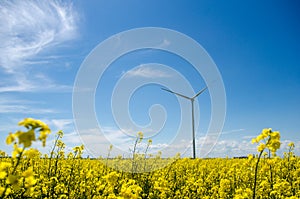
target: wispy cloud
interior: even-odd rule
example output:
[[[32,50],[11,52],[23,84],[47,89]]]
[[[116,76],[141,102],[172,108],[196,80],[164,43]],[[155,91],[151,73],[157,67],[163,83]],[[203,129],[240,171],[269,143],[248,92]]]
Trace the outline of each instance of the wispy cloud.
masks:
[[[27,77],[25,73],[15,72],[17,73],[8,75],[11,78],[4,79],[3,77],[3,81],[0,84],[0,93],[11,92],[35,92],[39,91],[46,92],[53,92],[51,91],[60,92],[71,92],[72,90],[72,86],[66,85],[61,85],[56,83],[45,75],[41,74],[33,75],[32,73],[30,79]]]
[[[47,48],[56,46],[67,40],[73,39],[76,35],[76,13],[73,9],[72,4],[68,3],[63,3],[60,1],[39,1],[31,0],[29,1],[0,1],[0,27],[1,31],[0,38],[0,66],[4,68],[8,72],[13,72],[17,66],[18,67],[33,63],[37,55]]]
[[[53,54],[53,49],[62,46],[65,42],[76,38],[78,34],[78,15],[71,2],[67,1],[40,1],[36,0],[22,1],[13,0],[11,1],[0,1],[0,68],[6,76],[5,86],[1,81],[0,86],[0,92],[16,92],[40,91],[42,87],[45,90],[71,90],[69,86],[59,85],[50,80],[47,76],[40,73],[38,75],[34,67],[42,65],[52,63],[54,59],[57,55]]]
[[[28,106],[22,105],[0,105],[0,113],[18,113],[35,114],[40,114],[53,113],[57,113],[57,111],[50,109],[33,108]]]
[[[56,128],[60,130],[64,130],[68,128],[73,122],[73,120],[71,119],[53,119],[52,122]]]
[[[168,39],[164,39],[160,45],[157,47],[162,48],[164,48],[170,45],[171,43]]]
[[[214,135],[221,135],[232,134],[242,132],[246,130],[244,129],[232,129],[234,130],[230,130],[219,132],[209,132],[208,136],[209,135],[211,136]]]
[[[227,134],[228,134],[240,132],[245,131],[245,129],[234,129],[232,130],[224,131],[220,134],[224,134],[222,135]]]
[[[140,65],[140,66],[125,73],[124,71],[123,74],[126,74],[126,77],[135,77],[152,78],[164,78],[171,77],[171,75],[166,72],[162,70],[160,70],[156,68],[154,69],[150,67],[143,66],[143,64]]]
[[[58,111],[53,109],[37,107],[36,104],[40,103],[38,102],[36,102],[24,100],[19,100],[11,98],[8,98],[2,97],[0,101],[0,113],[17,113],[36,114],[43,114],[54,113],[58,113]]]

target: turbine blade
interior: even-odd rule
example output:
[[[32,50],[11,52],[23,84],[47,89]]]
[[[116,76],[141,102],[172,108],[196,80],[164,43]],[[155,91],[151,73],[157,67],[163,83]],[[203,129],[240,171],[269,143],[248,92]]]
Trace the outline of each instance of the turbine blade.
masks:
[[[161,89],[171,93],[175,93],[174,92],[168,89],[162,88]]]
[[[206,87],[200,91],[194,96],[191,98],[194,99],[197,97],[207,89],[209,87]]]
[[[187,99],[191,100],[192,99],[186,96],[175,92],[164,88],[161,88],[161,89],[174,94]]]

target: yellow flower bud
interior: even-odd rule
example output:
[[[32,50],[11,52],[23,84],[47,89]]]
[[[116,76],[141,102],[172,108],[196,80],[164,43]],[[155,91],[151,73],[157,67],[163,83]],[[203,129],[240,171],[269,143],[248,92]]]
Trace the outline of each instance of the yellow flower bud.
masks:
[[[259,152],[263,151],[266,147],[266,145],[262,143],[258,146],[257,151],[258,149],[258,153]]]
[[[19,177],[15,175],[9,175],[7,179],[6,180],[7,185],[8,184],[12,184],[13,185],[18,183],[18,181]]]
[[[6,144],[8,144],[8,145],[15,141],[15,135],[10,132],[6,139]]]
[[[289,147],[294,148],[295,146],[294,142],[290,142],[288,145]]]

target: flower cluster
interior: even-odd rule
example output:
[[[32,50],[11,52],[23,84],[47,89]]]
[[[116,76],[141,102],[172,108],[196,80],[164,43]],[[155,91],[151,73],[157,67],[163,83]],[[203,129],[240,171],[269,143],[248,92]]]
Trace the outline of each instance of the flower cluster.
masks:
[[[18,142],[18,145],[23,144],[23,147],[26,148],[30,147],[32,145],[32,141],[36,141],[35,131],[39,131],[39,133],[40,133],[38,138],[43,144],[44,147],[46,143],[46,139],[48,135],[51,131],[49,127],[43,122],[39,120],[36,120],[31,118],[27,118],[19,122],[19,126],[23,126],[28,130],[26,131],[18,131],[14,133],[9,133],[9,135],[6,140],[6,143],[9,144],[13,143],[17,138]]]
[[[266,129],[263,129],[260,135],[259,135],[251,141],[253,142],[251,143],[260,143],[260,145],[258,147],[258,151],[261,152],[265,149],[267,148],[268,149],[273,153],[271,154],[275,154],[278,149],[279,149],[281,144],[280,141],[280,133],[277,131],[272,131],[272,129],[270,128]],[[262,141],[264,142],[261,142]]]

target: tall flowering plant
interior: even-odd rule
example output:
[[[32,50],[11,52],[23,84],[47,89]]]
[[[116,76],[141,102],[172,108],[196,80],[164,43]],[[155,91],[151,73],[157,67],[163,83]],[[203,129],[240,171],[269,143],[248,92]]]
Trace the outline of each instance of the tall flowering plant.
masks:
[[[259,145],[257,149],[257,150],[259,153],[259,155],[256,164],[255,171],[255,175],[253,189],[253,199],[255,199],[256,191],[257,175],[258,169],[258,165],[261,157],[265,149],[269,149],[273,156],[277,155],[276,154],[276,152],[280,147],[281,143],[280,142],[280,132],[278,131],[272,131],[271,127],[267,129],[263,129],[260,135],[259,135],[251,141],[253,142],[251,143],[258,143]]]

